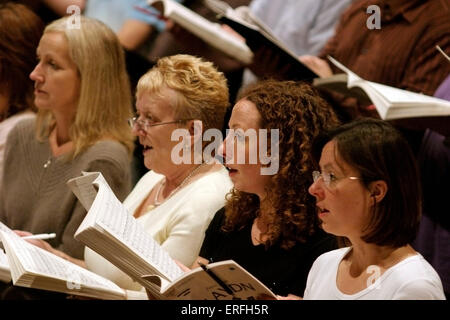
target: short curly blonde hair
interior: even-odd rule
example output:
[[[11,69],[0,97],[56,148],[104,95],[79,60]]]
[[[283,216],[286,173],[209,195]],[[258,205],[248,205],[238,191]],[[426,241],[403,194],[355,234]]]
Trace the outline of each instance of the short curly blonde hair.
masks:
[[[218,71],[212,63],[197,57],[180,54],[159,59],[156,65],[140,78],[137,86],[136,97],[140,98],[144,93],[161,94],[164,89],[168,88],[174,91],[175,93],[170,104],[174,111],[175,115],[178,119],[195,119],[203,121],[203,131],[211,128],[222,129],[224,118],[226,110],[229,104],[229,97],[227,81],[223,73]]]

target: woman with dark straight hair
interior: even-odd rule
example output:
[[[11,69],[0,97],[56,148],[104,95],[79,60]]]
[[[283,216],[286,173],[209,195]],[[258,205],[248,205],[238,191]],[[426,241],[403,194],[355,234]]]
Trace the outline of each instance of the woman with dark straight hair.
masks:
[[[319,218],[325,231],[347,239],[350,246],[323,254],[314,263],[309,273],[304,299],[445,299],[441,282],[439,276],[428,262],[410,246],[416,235],[421,215],[421,193],[417,168],[413,154],[406,141],[388,122],[372,119],[363,119],[323,133],[313,143],[313,156],[320,166],[321,171],[313,171],[313,183],[308,190],[316,199]]]

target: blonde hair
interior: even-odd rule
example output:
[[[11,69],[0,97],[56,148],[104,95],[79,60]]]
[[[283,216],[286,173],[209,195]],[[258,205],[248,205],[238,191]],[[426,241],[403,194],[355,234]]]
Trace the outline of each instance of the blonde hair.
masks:
[[[132,114],[132,100],[129,80],[126,70],[124,52],[116,36],[112,30],[100,21],[80,16],[80,28],[68,28],[68,16],[54,21],[45,28],[44,33],[55,32],[60,32],[64,34],[68,44],[70,57],[77,67],[81,79],[80,92],[75,118],[70,128],[70,137],[74,144],[74,149],[71,157],[73,158],[101,139],[113,139],[125,145],[131,156],[134,146],[134,137],[126,121]],[[41,140],[48,137],[54,122],[52,113],[47,110],[39,110],[37,122],[37,137]]]
[[[140,78],[137,86],[136,97],[139,98],[145,93],[151,93],[157,95],[162,95],[163,90],[169,88],[176,94],[170,96],[170,104],[174,111],[175,115],[178,119],[195,119],[203,121],[203,131],[212,128],[222,129],[225,113],[229,103],[229,96],[226,78],[223,73],[218,71],[211,62],[207,62],[200,58],[188,55],[180,54],[159,59],[156,65]]]

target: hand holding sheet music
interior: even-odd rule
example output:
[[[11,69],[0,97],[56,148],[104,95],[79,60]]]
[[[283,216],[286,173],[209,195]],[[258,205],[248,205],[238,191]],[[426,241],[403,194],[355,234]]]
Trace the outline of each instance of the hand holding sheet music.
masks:
[[[206,266],[207,273],[201,267],[185,273],[169,255],[143,228],[116,198],[101,174],[96,171],[71,180],[67,183],[77,195],[92,198],[91,194],[77,190],[78,186],[88,189],[94,190],[95,195],[92,203],[84,220],[74,236],[145,287],[148,292],[149,297],[160,299],[253,299],[262,294],[276,296],[258,280],[236,263],[232,261],[219,262]],[[89,183],[98,188],[87,188]],[[219,277],[223,281],[218,281]]]
[[[321,79],[315,79],[314,85],[323,88],[329,88],[333,90],[339,90],[343,93],[351,96],[366,95],[374,105],[381,119],[389,120],[411,118],[444,117],[450,116],[450,102],[448,101],[425,95],[365,80],[331,57],[328,57],[330,61],[345,73],[344,75],[340,74]],[[352,92],[353,88],[360,89],[356,92]],[[340,83],[345,85],[336,85]]]

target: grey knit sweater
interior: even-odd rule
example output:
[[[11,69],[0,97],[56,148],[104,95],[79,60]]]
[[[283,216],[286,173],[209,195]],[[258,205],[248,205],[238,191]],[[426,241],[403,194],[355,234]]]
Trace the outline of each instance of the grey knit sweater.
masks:
[[[80,175],[82,171],[97,171],[101,172],[121,202],[130,191],[130,165],[129,158],[126,148],[118,142],[107,140],[98,142],[71,161],[66,160],[62,157],[53,157],[48,140],[44,142],[38,142],[35,137],[35,119],[22,121],[9,134],[5,150],[4,173],[0,193],[0,220],[12,229],[26,230],[34,234],[56,232],[56,238],[48,241],[51,245],[76,258],[83,258],[84,246],[73,237],[76,230],[86,215],[86,211],[66,184],[69,179]]]

